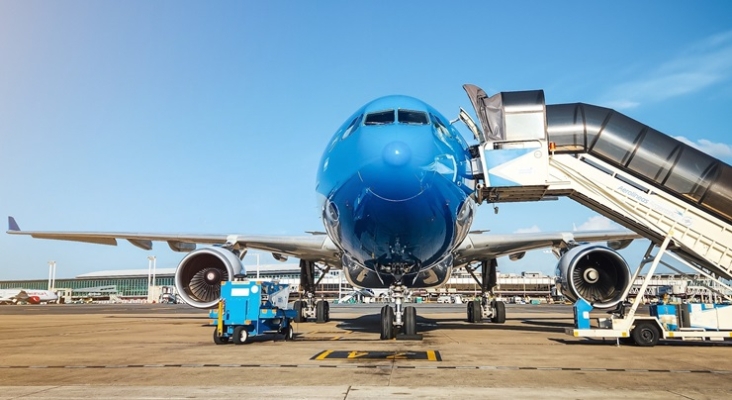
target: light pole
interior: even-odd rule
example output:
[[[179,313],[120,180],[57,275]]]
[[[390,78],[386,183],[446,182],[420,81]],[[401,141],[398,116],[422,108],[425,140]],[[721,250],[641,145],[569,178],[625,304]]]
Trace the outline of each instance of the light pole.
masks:
[[[152,295],[153,297],[152,289],[155,285],[156,261],[156,256],[148,256],[148,302],[152,301]]]
[[[256,258],[256,279],[258,280],[260,277],[260,258],[259,254],[255,254]]]
[[[56,266],[56,262],[52,260],[48,262],[49,266],[48,288],[48,290],[54,290],[55,286]]]

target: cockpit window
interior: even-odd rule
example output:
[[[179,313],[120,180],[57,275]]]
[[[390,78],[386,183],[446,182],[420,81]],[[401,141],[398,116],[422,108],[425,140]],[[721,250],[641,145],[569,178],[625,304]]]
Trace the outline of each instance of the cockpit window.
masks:
[[[451,137],[452,136],[448,129],[439,118],[431,114],[430,115],[433,121],[434,126],[438,134],[441,136]]]
[[[426,113],[420,111],[402,110],[401,109],[397,111],[398,117],[398,122],[408,124],[427,125],[429,122]]]
[[[394,110],[386,110],[388,111],[383,111],[367,114],[365,120],[364,125],[382,125],[394,123],[395,119],[394,118]]]
[[[360,124],[360,122],[363,117],[363,115],[359,115],[358,117],[351,121],[351,122],[348,127],[344,132],[342,136],[342,139],[346,139]]]

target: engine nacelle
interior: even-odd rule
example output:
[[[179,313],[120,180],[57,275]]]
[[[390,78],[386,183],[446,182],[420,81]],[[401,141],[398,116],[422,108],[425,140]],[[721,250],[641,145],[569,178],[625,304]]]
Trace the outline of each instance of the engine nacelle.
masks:
[[[628,265],[621,255],[610,248],[594,244],[588,244],[572,248],[560,258],[557,268],[557,274],[560,280],[560,288],[563,295],[572,301],[576,301],[581,298],[589,302],[596,308],[613,308],[622,301],[625,291],[631,283],[631,275]]]
[[[226,249],[218,247],[208,247],[195,250],[182,259],[177,268],[175,275],[175,285],[178,293],[187,304],[197,308],[211,308],[217,305],[220,298],[221,282],[230,280],[242,271],[242,264],[237,255]]]

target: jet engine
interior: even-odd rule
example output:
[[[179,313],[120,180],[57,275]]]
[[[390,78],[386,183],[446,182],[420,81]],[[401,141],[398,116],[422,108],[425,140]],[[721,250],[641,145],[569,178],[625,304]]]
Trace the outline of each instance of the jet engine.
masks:
[[[41,302],[41,300],[39,296],[29,296],[26,300],[27,303],[30,304],[40,304]]]
[[[594,244],[587,244],[574,247],[568,251],[560,258],[557,268],[557,274],[560,280],[560,288],[563,295],[572,301],[576,301],[581,298],[591,303],[593,307],[605,309],[614,307],[624,300],[623,297],[626,290],[631,283],[631,275],[628,265],[621,255],[610,248]]]
[[[208,247],[193,251],[183,258],[176,269],[175,278],[175,284],[178,293],[185,302],[193,307],[206,309],[216,306],[220,298],[220,287],[222,281],[232,280],[233,276],[240,273],[242,269],[242,265],[238,256],[229,250],[219,247]]]

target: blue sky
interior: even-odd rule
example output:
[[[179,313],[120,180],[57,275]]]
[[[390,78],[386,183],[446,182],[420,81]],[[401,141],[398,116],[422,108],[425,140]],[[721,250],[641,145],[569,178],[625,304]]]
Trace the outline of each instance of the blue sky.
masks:
[[[473,111],[461,85],[472,82],[491,92],[544,88],[547,103],[584,102],[614,108],[671,136],[679,137],[732,164],[732,131],[729,120],[732,96],[732,3],[721,1],[692,2],[668,1],[459,2],[249,2],[133,1],[4,1],[0,2],[0,215],[14,215],[24,230],[52,230],[275,234],[298,235],[307,230],[321,230],[314,191],[316,165],[330,136],[358,106],[385,94],[405,94],[420,98],[454,119],[460,106]],[[156,255],[158,267],[175,267],[182,256],[160,243],[149,253],[123,242],[117,247],[40,240],[0,234],[0,279],[47,278],[49,259],[57,261],[59,278],[106,269],[148,268],[147,255]],[[494,233],[613,227],[612,223],[566,198],[555,202],[501,205],[497,216],[488,205],[481,206],[473,229],[489,229]],[[556,260],[548,253],[536,250],[520,261],[499,260],[500,272],[553,271]],[[635,266],[648,242],[639,241],[622,253]],[[245,265],[256,262],[248,255]]]

